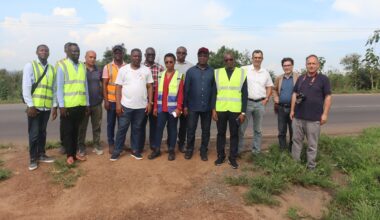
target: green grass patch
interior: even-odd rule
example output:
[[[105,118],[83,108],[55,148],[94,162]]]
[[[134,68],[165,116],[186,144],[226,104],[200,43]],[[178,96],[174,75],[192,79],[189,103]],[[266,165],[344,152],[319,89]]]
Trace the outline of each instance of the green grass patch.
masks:
[[[290,219],[293,220],[297,220],[301,219],[301,217],[298,213],[298,209],[294,207],[290,207],[287,211],[287,212],[286,216]]]
[[[75,186],[75,184],[78,178],[83,175],[83,171],[80,169],[78,169],[76,163],[69,165],[66,163],[66,159],[59,159],[55,160],[54,165],[50,171],[50,172],[53,177],[53,181],[58,184],[62,184],[65,188],[67,188]]]
[[[12,173],[11,170],[1,167],[4,165],[4,161],[2,160],[0,160],[0,181],[5,180],[11,177]]]
[[[7,143],[9,144],[0,144],[0,149],[10,149],[14,147],[15,146],[11,143]]]
[[[47,141],[45,148],[45,149],[49,150],[52,149],[56,149],[60,147],[61,146],[61,142],[59,141]]]

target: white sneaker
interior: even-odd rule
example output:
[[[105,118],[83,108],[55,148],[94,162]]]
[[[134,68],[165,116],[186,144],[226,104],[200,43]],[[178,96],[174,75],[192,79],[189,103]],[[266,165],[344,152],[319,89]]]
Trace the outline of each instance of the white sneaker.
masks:
[[[93,152],[98,155],[102,155],[104,153],[103,150],[100,150],[96,148],[94,148],[92,152]]]

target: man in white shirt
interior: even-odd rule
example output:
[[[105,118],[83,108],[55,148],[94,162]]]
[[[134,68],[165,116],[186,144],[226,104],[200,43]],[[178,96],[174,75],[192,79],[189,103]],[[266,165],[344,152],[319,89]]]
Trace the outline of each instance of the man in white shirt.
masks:
[[[252,147],[252,153],[260,153],[261,149],[262,133],[262,121],[265,111],[265,107],[268,102],[272,92],[273,82],[269,73],[266,69],[262,68],[261,66],[263,59],[263,52],[260,50],[254,50],[252,54],[252,65],[245,66],[247,74],[248,96],[247,108],[246,113],[246,120],[242,124],[239,129],[239,141],[238,154],[242,153],[244,146],[244,134],[250,120],[253,119],[253,129],[254,135]]]
[[[151,111],[153,99],[153,91],[152,86],[153,80],[151,72],[149,68],[141,64],[142,56],[142,51],[136,48],[131,51],[131,63],[119,69],[119,72],[115,82],[117,86],[116,91],[116,112],[119,117],[118,126],[118,130],[116,136],[115,148],[110,159],[112,161],[118,160],[122,151],[126,134],[130,124],[131,126],[131,144],[132,152],[131,156],[138,160],[142,159],[141,151],[142,147],[141,135],[143,134],[143,124],[145,116]]]

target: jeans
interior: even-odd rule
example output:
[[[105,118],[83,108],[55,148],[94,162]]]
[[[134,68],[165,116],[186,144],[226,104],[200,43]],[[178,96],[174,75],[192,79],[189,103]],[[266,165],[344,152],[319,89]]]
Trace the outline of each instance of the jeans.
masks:
[[[28,117],[28,123],[29,145],[29,151],[30,159],[32,160],[36,160],[40,156],[45,154],[46,136],[46,131],[47,125],[50,115],[50,111],[38,111],[37,109],[38,113],[37,116],[32,118],[33,117]]]
[[[116,103],[114,102],[109,102],[109,106],[110,108],[111,109],[107,110],[107,134],[108,144],[110,145],[114,145],[115,143],[115,128],[117,115],[116,114]]]
[[[61,117],[62,121],[63,137],[63,145],[65,148],[67,155],[67,157],[71,157],[69,156],[75,157],[77,151],[78,141],[79,126],[85,116],[85,107],[81,106],[76,107],[66,108],[66,117]]]
[[[258,153],[261,151],[262,133],[262,120],[264,116],[265,112],[265,108],[261,101],[257,102],[255,102],[248,100],[246,113],[246,117],[239,129],[239,142],[238,153],[242,153],[244,149],[244,135],[247,127],[250,120],[253,119],[253,128],[254,134],[252,148],[252,152]]]
[[[145,108],[139,109],[132,109],[122,106],[123,112],[121,116],[119,116],[118,125],[118,131],[117,129],[115,148],[113,154],[117,155],[121,153],[123,149],[124,144],[129,125],[131,125],[131,136],[130,140],[131,144],[131,148],[133,152],[139,152],[141,148],[142,143],[141,142],[141,138],[143,126],[143,123],[145,115]]]
[[[95,148],[99,150],[101,149],[100,142],[101,125],[102,115],[102,106],[103,105],[100,104],[93,106],[90,107],[90,115],[85,115],[85,116],[82,122],[79,127],[78,142],[79,153],[84,153],[85,151],[85,143],[86,135],[89,119],[91,116],[91,120],[93,139],[93,143]]]
[[[210,136],[211,115],[211,111],[204,112],[200,112],[192,111],[189,110],[187,118],[187,151],[193,152],[194,150],[194,145],[197,126],[199,117],[200,117],[201,121],[201,125],[202,135],[200,150],[201,154],[203,153],[207,153]]]
[[[185,143],[187,130],[187,122],[188,118],[183,115],[182,114],[179,118],[179,122],[178,137],[178,145],[179,147],[183,147]]]
[[[291,153],[293,132],[292,125],[292,121],[290,118],[290,107],[286,107],[280,106],[279,105],[277,118],[278,120],[278,135],[279,145],[281,150],[287,150]],[[286,136],[288,128],[289,128],[289,137],[290,135],[289,145],[287,145]]]
[[[226,137],[227,123],[229,124],[230,136],[230,153],[229,157],[232,159],[236,159],[238,151],[239,137],[238,135],[239,131],[239,126],[236,119],[239,117],[240,113],[236,113],[227,111],[228,112],[217,112],[218,119],[217,122],[217,154],[218,158],[226,158],[225,151]]]
[[[175,118],[171,113],[165,112],[159,112],[158,114],[157,121],[157,125],[155,135],[155,140],[153,148],[160,150],[162,140],[163,132],[166,124],[167,122],[168,140],[168,147],[169,151],[174,151],[176,143],[177,133],[177,125],[178,117]]]
[[[300,157],[303,146],[303,141],[305,134],[307,139],[308,144],[307,151],[307,168],[315,168],[316,164],[317,150],[318,146],[318,142],[320,134],[320,121],[310,121],[294,118],[293,123],[294,134],[293,139],[292,156],[294,160],[300,161]]]
[[[140,150],[142,151],[144,147],[145,143],[146,135],[146,125],[149,118],[149,145],[151,149],[153,145],[154,144],[156,127],[157,125],[157,118],[152,114],[154,113],[150,113],[149,115],[144,117],[143,126],[143,130],[142,128],[143,133],[141,137],[141,143],[143,143]]]

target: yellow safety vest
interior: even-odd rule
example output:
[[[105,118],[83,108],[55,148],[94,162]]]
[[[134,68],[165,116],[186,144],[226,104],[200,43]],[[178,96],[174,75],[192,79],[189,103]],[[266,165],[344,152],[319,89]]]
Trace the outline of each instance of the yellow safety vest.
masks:
[[[177,106],[177,98],[179,87],[180,82],[183,78],[183,74],[178,72],[177,70],[176,70],[169,84],[167,102],[168,112],[171,112],[175,110]],[[166,71],[164,71],[159,73],[158,78],[158,97],[157,101],[158,111],[162,113],[162,107],[163,89]]]
[[[42,79],[36,88],[32,96],[33,103],[34,107],[39,108],[50,108],[52,107],[53,95],[53,83],[55,79],[55,71],[53,66],[49,64],[45,67],[48,68],[46,74]],[[44,67],[37,61],[33,61],[32,64],[34,75],[35,82],[41,77],[44,71]]]
[[[69,107],[86,106],[86,68],[84,64],[80,62],[78,64],[78,69],[76,70],[71,60],[67,59],[59,63],[59,64],[64,74],[64,107]]]
[[[234,112],[238,113],[241,112],[242,104],[242,96],[241,89],[246,78],[246,74],[245,74],[243,69],[236,67],[233,72],[230,79],[229,79],[225,68],[222,68],[215,70],[215,80],[217,88],[216,107],[216,111],[224,112],[227,111]]]

